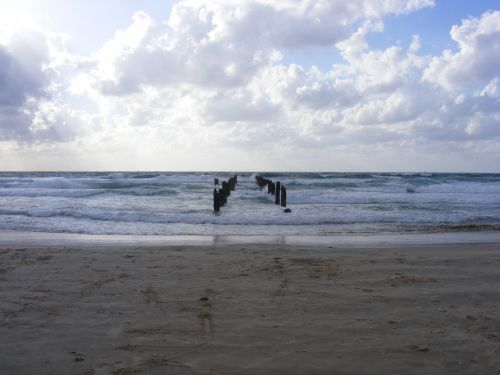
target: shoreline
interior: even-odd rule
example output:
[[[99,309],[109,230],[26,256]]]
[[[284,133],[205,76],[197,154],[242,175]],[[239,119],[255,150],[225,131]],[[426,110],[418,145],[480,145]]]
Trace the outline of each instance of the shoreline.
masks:
[[[171,246],[216,246],[250,244],[265,245],[307,246],[337,248],[384,248],[398,246],[417,246],[458,245],[500,244],[500,231],[470,232],[414,233],[385,234],[313,236],[309,235],[258,235],[252,236],[244,235],[240,236],[230,235],[97,235],[66,233],[32,232],[9,230],[0,230],[0,248],[16,246],[31,247],[49,246],[54,247],[66,247],[70,246],[87,247],[133,247],[137,246],[146,247]]]

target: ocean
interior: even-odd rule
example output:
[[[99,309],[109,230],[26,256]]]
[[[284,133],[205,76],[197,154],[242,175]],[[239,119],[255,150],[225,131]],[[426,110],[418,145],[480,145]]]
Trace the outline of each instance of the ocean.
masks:
[[[287,188],[287,206],[293,212],[284,214],[283,207],[274,204],[274,197],[258,187],[255,181],[255,173],[195,172],[177,173],[157,172],[0,172],[0,230],[13,230],[39,232],[92,234],[175,235],[305,235],[316,236],[469,231],[500,231],[500,174],[436,173],[258,173],[266,178],[281,182]],[[238,174],[238,183],[218,215],[213,212],[214,177],[224,181],[234,174]]]

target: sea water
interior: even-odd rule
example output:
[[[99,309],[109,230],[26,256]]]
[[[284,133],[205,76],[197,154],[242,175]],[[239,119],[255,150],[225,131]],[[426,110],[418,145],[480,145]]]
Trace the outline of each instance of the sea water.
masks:
[[[327,235],[404,233],[500,230],[500,174],[430,173],[260,173],[265,177],[282,183],[287,189],[287,206],[293,212],[284,214],[283,208],[274,203],[274,197],[256,185],[254,173],[201,172],[197,173],[135,172],[0,172],[0,230],[16,230],[60,233],[161,235]],[[234,174],[238,174],[238,184],[219,213],[213,213],[214,177],[224,181]]]

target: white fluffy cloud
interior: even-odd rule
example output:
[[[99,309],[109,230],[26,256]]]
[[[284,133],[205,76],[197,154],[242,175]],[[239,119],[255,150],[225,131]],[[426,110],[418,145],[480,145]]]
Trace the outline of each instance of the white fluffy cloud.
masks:
[[[377,2],[366,0],[350,1],[241,1],[210,1],[184,0],[174,5],[169,18],[166,22],[156,22],[143,12],[136,13],[132,24],[125,30],[118,32],[96,55],[96,67],[93,73],[95,84],[104,94],[117,95],[129,94],[146,86],[173,86],[186,83],[204,87],[225,88],[245,85],[264,67],[275,62],[276,50],[290,48],[300,48],[314,46],[330,47],[349,38],[355,24],[365,19],[379,19],[388,14],[399,14],[433,4],[431,0]]]
[[[289,155],[294,160],[314,162],[307,156],[313,147],[326,168],[339,150],[357,160],[354,155],[393,150],[392,155],[408,148],[452,153],[477,152],[499,153],[500,121],[500,12],[488,12],[477,18],[469,18],[452,27],[450,37],[457,45],[456,53],[445,49],[439,56],[419,54],[422,42],[416,34],[409,46],[396,45],[381,49],[371,49],[365,35],[383,31],[384,16],[401,15],[434,5],[431,0],[389,1],[358,0],[354,1],[288,0],[203,1],[183,0],[174,5],[168,19],[160,22],[143,12],[136,13],[128,27],[119,31],[94,54],[87,56],[68,55],[61,37],[45,33],[18,35],[32,43],[17,43],[14,37],[0,45],[0,139],[13,139],[46,143],[67,141],[78,142],[90,151],[93,147],[111,150],[143,149],[174,159],[179,155],[188,155],[194,162],[186,168],[206,165],[214,150],[237,149],[241,152],[263,148],[270,153]],[[289,61],[289,52],[312,47],[336,50],[343,59],[329,68],[307,67]],[[275,167],[291,168],[286,163]]]
[[[460,90],[468,86],[490,80],[500,76],[500,11],[484,13],[481,18],[470,18],[463,21],[461,25],[453,26],[450,33],[451,38],[457,43],[459,50],[455,53],[449,50],[445,50],[442,55],[434,58],[423,74],[423,79],[451,91]]]

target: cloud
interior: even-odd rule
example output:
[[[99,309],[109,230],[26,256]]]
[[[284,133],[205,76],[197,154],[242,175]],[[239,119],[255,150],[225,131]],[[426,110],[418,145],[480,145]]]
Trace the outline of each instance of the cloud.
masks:
[[[144,87],[151,86],[159,87],[189,84],[207,87],[220,87],[227,88],[239,86],[247,82],[259,66],[267,62],[271,57],[237,39],[234,35],[226,36],[220,35],[221,31],[214,30],[213,23],[218,16],[204,6],[190,7],[188,12],[181,4],[174,6],[168,23],[157,23],[144,13],[137,13],[134,17],[133,24],[125,30],[116,34],[114,39],[107,43],[95,56],[96,69],[91,72],[91,79],[104,95],[126,95],[139,91]],[[223,9],[218,9],[218,14],[223,13]],[[229,22],[227,19],[220,22]]]
[[[232,88],[244,86],[264,67],[275,62],[276,50],[320,46],[330,47],[349,38],[355,24],[364,19],[379,19],[388,14],[398,14],[433,5],[432,1],[426,0],[379,2],[360,0],[351,2],[337,1],[216,1],[208,2],[193,0],[185,0],[174,4],[169,19],[165,22],[156,22],[143,12],[136,13],[131,24],[127,29],[119,31],[94,57],[96,67],[91,74],[96,87],[105,95],[126,95],[140,90],[145,86],[176,86],[180,84],[189,84],[209,88]]]
[[[441,56],[435,57],[423,73],[423,79],[450,91],[466,88],[470,85],[489,81],[500,75],[500,21],[500,11],[491,11],[484,14],[479,18],[470,18],[462,21],[462,25],[453,25],[449,36],[458,44],[458,52],[454,53],[446,49]]]
[[[159,22],[144,12],[136,13],[128,27],[120,30],[95,53],[87,56],[74,56],[65,51],[65,38],[45,32],[36,34],[39,41],[23,49],[23,43],[10,41],[0,46],[0,138],[42,144],[74,141],[101,155],[107,152],[134,153],[130,160],[147,153],[149,163],[157,153],[173,163],[188,157],[204,165],[210,160],[220,160],[227,150],[246,152],[265,149],[266,155],[276,154],[296,163],[314,159],[329,168],[327,160],[336,158],[339,150],[346,155],[363,154],[368,162],[375,153],[399,154],[401,150],[424,151],[428,155],[446,150],[460,156],[462,152],[494,153],[500,134],[500,73],[495,62],[500,61],[498,53],[499,12],[488,12],[477,18],[470,18],[453,27],[450,34],[457,47],[456,52],[444,51],[436,57],[420,53],[425,41],[415,34],[407,47],[400,44],[378,49],[371,47],[367,35],[384,30],[384,19],[388,14],[401,15],[432,5],[433,1],[296,1],[288,0],[202,1],[186,0],[175,3],[168,19]],[[311,48],[334,49],[341,58],[328,68],[306,67],[293,61],[294,51]],[[20,35],[19,40],[36,40],[35,36]]]
[[[251,97],[251,93],[247,92],[236,93],[232,92],[226,93],[221,93],[208,100],[205,107],[205,112],[209,119],[214,121],[235,122],[239,121],[256,122],[258,121],[267,122],[275,121],[279,115],[280,107],[265,98]]]
[[[14,138],[18,136],[24,137],[29,133],[30,117],[27,112],[28,102],[40,99],[47,95],[47,87],[50,80],[50,73],[44,67],[48,60],[48,49],[47,44],[43,36],[37,33],[24,31],[16,34],[9,40],[8,44],[0,45],[0,138]]]
[[[17,33],[6,45],[0,44],[0,106],[4,107],[9,106],[19,107],[25,103],[28,97],[40,97],[44,95],[44,90],[49,80],[48,73],[43,66],[48,60],[48,46],[42,35],[32,32]]]
[[[18,29],[11,31],[8,36],[0,46],[0,140],[14,139],[20,142],[51,141],[65,140],[72,137],[75,133],[71,129],[78,121],[74,111],[53,98],[54,91],[58,90],[57,83],[57,66],[62,63],[61,56],[58,51],[64,38],[52,33],[35,30]]]
[[[38,69],[27,69],[22,63],[4,48],[0,47],[0,107],[18,107],[23,105],[26,101],[28,97],[39,97],[43,95],[44,91],[46,77],[41,71],[39,63]]]

